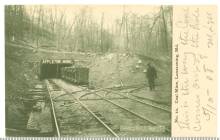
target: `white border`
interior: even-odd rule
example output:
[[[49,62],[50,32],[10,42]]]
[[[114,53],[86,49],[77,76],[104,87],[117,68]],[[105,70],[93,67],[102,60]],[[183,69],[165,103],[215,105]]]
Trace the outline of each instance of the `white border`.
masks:
[[[135,4],[162,5],[160,4],[167,5],[178,5],[182,4],[189,5],[195,5],[214,4],[218,4],[219,6],[219,0],[197,0],[199,1],[193,0],[39,0],[35,1],[27,0],[1,0],[0,7],[0,58],[0,87],[1,91],[0,102],[0,137],[4,137],[5,135],[5,84],[5,58],[4,31],[4,5],[15,4]],[[219,119],[220,113],[220,96],[218,96],[218,137],[220,137],[220,117]],[[218,55],[218,73],[220,70],[220,59]],[[218,8],[218,10],[218,23],[220,23],[220,19],[219,17],[220,13]],[[218,54],[220,54],[220,50],[218,46]],[[218,36],[218,40],[220,40],[220,33]],[[218,81],[218,87],[220,87],[220,83]],[[218,74],[218,79],[220,78],[220,74]],[[219,32],[219,26],[218,28],[218,34]]]
[[[217,136],[220,137],[220,97],[219,93],[220,89],[220,79],[219,81],[220,77],[220,26],[219,28],[220,21],[220,17],[219,2],[218,4],[218,58],[217,56],[218,60],[218,85],[217,83],[218,87],[218,90],[217,88],[218,92],[218,109],[217,107],[218,113],[217,112],[218,118],[218,123],[217,121],[218,125],[218,127],[217,134],[218,132]]]
[[[219,3],[218,0],[198,0],[200,1],[192,0],[39,0],[35,1],[25,0],[2,0],[2,3],[5,4],[138,4],[157,5],[177,5],[181,4],[190,5],[196,5],[211,4],[215,4]]]

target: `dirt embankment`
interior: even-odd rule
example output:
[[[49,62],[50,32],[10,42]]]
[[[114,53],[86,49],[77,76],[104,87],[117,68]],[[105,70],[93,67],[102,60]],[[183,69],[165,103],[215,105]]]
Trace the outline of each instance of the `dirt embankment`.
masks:
[[[144,87],[132,94],[145,98],[150,98],[155,101],[169,105],[171,104],[171,87],[172,81],[171,61],[166,58],[156,58],[158,59],[142,56],[132,56],[124,54],[118,54],[120,55],[110,53],[104,56],[98,57],[95,58],[90,67],[90,76],[89,80],[90,86],[97,88],[115,87],[126,86],[130,86],[137,87],[141,86]],[[156,68],[158,77],[155,81],[156,91],[151,92],[149,89],[146,74],[147,64],[150,63]]]
[[[5,71],[6,77],[6,126],[8,128],[21,129],[25,129],[26,127],[26,123],[28,118],[27,109],[21,99],[21,98],[25,98],[25,96],[28,92],[28,90],[35,85],[37,81],[36,76],[33,72],[33,65],[24,60],[24,55],[25,55],[23,50],[13,48],[9,48],[11,47],[7,45],[5,53],[6,52],[5,56],[6,58],[6,69]]]
[[[104,56],[102,56],[96,57],[92,63],[91,62],[90,71],[90,84],[96,87],[106,87],[119,86],[123,85],[125,86],[136,85],[147,84],[147,80],[146,75],[147,64],[150,63],[156,68],[158,76],[158,78],[156,81],[156,85],[161,85],[169,83],[171,79],[171,63],[167,60],[162,60],[144,57],[135,56],[131,56],[126,54],[118,54],[110,53]]]

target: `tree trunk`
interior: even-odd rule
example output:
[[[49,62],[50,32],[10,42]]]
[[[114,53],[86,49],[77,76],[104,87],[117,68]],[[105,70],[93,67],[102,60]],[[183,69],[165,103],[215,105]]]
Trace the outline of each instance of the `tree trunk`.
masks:
[[[168,43],[168,39],[167,36],[168,38],[167,29],[166,22],[163,8],[161,5],[161,13],[163,22],[163,26],[164,30],[162,31],[164,31],[163,35],[164,41],[165,49],[167,52],[167,54],[169,49],[168,45],[169,47]]]

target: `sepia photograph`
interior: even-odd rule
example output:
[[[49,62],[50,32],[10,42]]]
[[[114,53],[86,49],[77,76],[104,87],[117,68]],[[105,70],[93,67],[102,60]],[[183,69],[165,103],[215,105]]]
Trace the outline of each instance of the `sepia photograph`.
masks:
[[[171,136],[171,115],[172,93],[172,40],[173,6],[164,5],[5,5],[5,105],[5,124],[6,136],[27,137],[139,137],[159,137]]]

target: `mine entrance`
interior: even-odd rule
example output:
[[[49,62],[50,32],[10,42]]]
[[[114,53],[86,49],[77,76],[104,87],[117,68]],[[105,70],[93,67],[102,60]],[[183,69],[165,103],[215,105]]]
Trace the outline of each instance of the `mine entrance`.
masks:
[[[72,60],[65,60],[67,59],[63,60],[63,59],[61,60],[41,60],[40,65],[40,79],[45,79],[56,78],[60,78],[61,76],[61,68],[64,67],[72,66],[74,63],[74,61]]]

